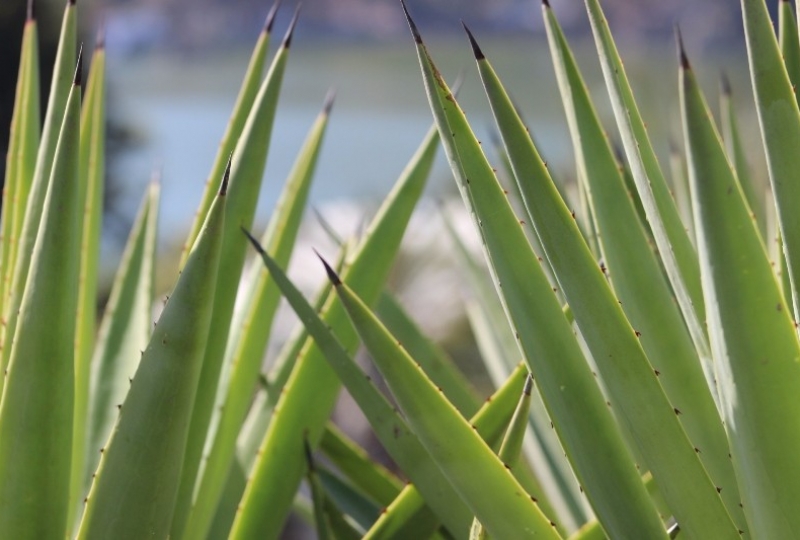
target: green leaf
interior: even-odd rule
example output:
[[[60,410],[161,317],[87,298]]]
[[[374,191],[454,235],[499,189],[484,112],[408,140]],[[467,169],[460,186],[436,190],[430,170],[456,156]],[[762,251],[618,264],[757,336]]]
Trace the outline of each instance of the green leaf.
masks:
[[[791,4],[790,0],[780,0],[778,7],[778,29],[779,45],[781,53],[790,81],[795,89],[800,81],[800,39],[798,36],[798,22]]]
[[[202,364],[202,370],[193,408],[185,457],[181,474],[181,484],[170,536],[181,539],[192,504],[203,451],[208,433],[230,328],[230,323],[244,263],[247,245],[239,230],[241,226],[251,227],[263,178],[274,119],[293,34],[297,18],[295,14],[267,75],[259,90],[233,153],[227,206],[229,217],[224,225],[222,250],[210,330]]]
[[[37,151],[40,139],[40,83],[37,21],[31,17],[26,21],[23,33],[19,67],[9,139],[8,152],[6,158],[6,172],[3,195],[2,212],[0,216],[0,312],[5,313],[5,305],[10,294],[7,289],[13,278],[14,265],[27,201],[34,173]],[[4,381],[0,381],[0,396],[2,393],[2,386]],[[0,359],[0,369],[6,365]]]
[[[91,368],[90,364],[97,329],[96,314],[98,272],[103,206],[103,186],[105,178],[105,56],[104,44],[99,43],[94,53],[84,99],[81,126],[79,182],[81,192],[79,198],[83,211],[79,228],[81,240],[80,251],[81,256],[76,320],[77,324],[75,342],[75,396],[70,517],[74,516],[84,488],[85,474],[84,466],[88,431]]]
[[[80,104],[81,94],[79,67],[67,103],[42,210],[42,219],[33,249],[26,283],[20,299],[18,321],[7,368],[6,383],[0,407],[0,531],[12,538],[62,538],[67,531],[67,518],[70,482],[74,393],[74,344],[79,264],[79,221],[81,212],[78,181]]]
[[[617,419],[642,455],[683,530],[698,537],[729,538],[738,537],[738,531],[678,418],[682,411],[671,404],[664,392],[655,369],[649,362],[640,342],[638,332],[632,328],[602,271],[582,237],[574,218],[555,187],[546,168],[494,71],[473,40],[473,45],[484,87],[507,151],[529,215],[597,368]],[[626,535],[620,532],[633,525],[630,508],[634,494],[614,500],[596,495],[615,489],[619,493],[619,479],[596,486],[584,485],[585,491],[607,533],[613,537]],[[655,508],[643,505],[640,527],[653,527],[650,514]],[[637,474],[630,484],[644,489]],[[477,174],[471,174],[473,186],[487,182],[477,182]],[[506,289],[514,283],[510,280],[501,280]],[[475,194],[474,199],[484,201],[487,197]],[[469,128],[465,125],[458,133],[465,134]],[[646,533],[640,532],[634,537],[649,537]],[[659,522],[659,531],[663,536],[663,528]],[[577,471],[579,478],[585,473]]]
[[[474,431],[472,427],[444,397],[441,392],[430,380],[359,298],[328,268],[331,280],[352,321],[417,437],[455,489],[490,533],[500,538],[514,538],[531,537],[560,538],[551,521],[543,515],[538,507],[493,452]]]
[[[188,237],[183,247],[180,266],[184,266],[190,250],[205,221],[208,211],[217,193],[217,179],[222,176],[229,157],[236,147],[237,143],[243,132],[248,117],[259,92],[260,82],[265,65],[272,30],[281,0],[275,0],[266,18],[265,23],[253,49],[239,92],[206,183],[204,192]]]
[[[188,517],[186,535],[190,538],[200,538],[205,536],[235,455],[236,439],[245,417],[258,381],[258,376],[266,350],[269,334],[281,294],[258,259],[254,261],[251,286],[244,290],[245,305],[241,319],[234,316],[229,344],[230,356],[226,362],[231,371],[229,377],[222,377],[224,394],[219,407],[221,414],[216,431],[212,432],[212,445],[198,481],[197,497]],[[266,248],[282,266],[288,263],[298,233],[325,131],[328,123],[332,101],[332,94],[311,129],[284,186],[282,194],[262,240]]]
[[[681,423],[715,485],[722,488],[722,496],[728,511],[744,530],[744,516],[739,508],[740,498],[732,465],[728,456],[730,452],[716,402],[716,385],[710,359],[701,363],[658,260],[650,248],[646,233],[639,223],[634,206],[627,199],[625,185],[616,165],[614,157],[571,52],[551,10],[546,9],[545,18],[558,79],[579,167],[587,179],[591,192],[591,202],[599,227],[605,271],[630,323],[640,334],[640,342],[652,368],[658,372],[658,379],[672,406],[683,412]],[[525,200],[534,199],[534,193],[527,192]],[[704,375],[702,365],[710,366]],[[573,305],[576,316],[579,308]]]
[[[428,98],[462,196],[480,231],[498,292],[502,297],[509,320],[569,459],[582,486],[599,514],[608,515],[607,522],[619,528],[619,536],[658,538],[664,536],[662,524],[650,502],[616,425],[558,301],[509,204],[507,199],[455,99],[433,64],[416,30],[412,25]],[[489,524],[477,516],[491,532]]]
[[[87,502],[77,538],[83,540],[114,538],[164,538],[168,535],[176,500],[191,414],[211,319],[226,211],[226,192],[230,170],[227,168],[218,197],[212,206],[205,226],[156,325],[132,382],[113,433],[101,459]]]
[[[340,382],[315,344],[306,349],[297,364],[279,404],[279,411],[273,419],[263,442],[261,458],[256,465],[242,502],[242,510],[234,524],[230,538],[276,538],[291,507],[291,503],[303,475],[305,465],[301,458],[302,442],[306,434],[313,448],[317,444],[334,404],[340,388]],[[347,281],[355,287],[364,298],[375,301],[381,292],[407,223],[424,187],[434,159],[438,140],[435,130],[430,130],[369,227],[367,235],[355,254],[352,263],[344,274]],[[332,328],[345,350],[352,353],[357,346],[358,338],[348,321],[340,303],[332,298],[325,309],[324,320]]]
[[[797,400],[800,389],[800,346],[790,313],[776,281],[762,242],[750,214],[737,178],[731,169],[692,70],[683,55],[681,74],[681,99],[684,135],[688,149],[690,180],[693,195],[706,299],[709,308],[709,327],[721,391],[724,415],[745,513],[753,538],[791,538],[800,535],[800,516],[795,510],[800,502],[800,471],[788,465],[796,459],[800,441]]]
[[[693,340],[701,358],[709,357],[706,333],[704,328],[705,314],[697,256],[688,233],[683,225],[661,170],[636,103],[622,63],[598,0],[585,0],[603,73],[631,172],[662,262]]]
[[[91,364],[92,368],[90,391],[89,419],[87,425],[85,465],[86,476],[81,489],[89,490],[91,482],[91,474],[95,471],[100,458],[99,451],[107,441],[119,415],[118,406],[124,402],[141,357],[149,341],[153,325],[152,312],[156,242],[160,188],[158,183],[152,182],[147,190],[127,242],[110,294],[101,323]]]
[[[17,244],[17,254],[13,261],[13,275],[7,301],[4,306],[4,315],[6,323],[0,329],[2,333],[2,367],[8,366],[21,301],[31,263],[34,245],[36,241],[54,161],[54,157],[66,109],[69,94],[71,90],[77,61],[75,48],[76,36],[76,5],[72,2],[68,2],[64,13],[45,120],[37,155],[35,168]]]
[[[304,447],[307,465],[306,478],[310,487],[313,506],[313,510],[316,532],[318,540],[333,540],[333,536],[328,518],[325,511],[326,496],[315,467],[311,449],[307,441]]]
[[[800,321],[800,299],[797,294],[800,277],[800,172],[800,162],[795,151],[800,143],[800,111],[772,26],[764,0],[741,0],[751,76],[770,180],[777,205],[779,223],[792,291],[794,319]]]

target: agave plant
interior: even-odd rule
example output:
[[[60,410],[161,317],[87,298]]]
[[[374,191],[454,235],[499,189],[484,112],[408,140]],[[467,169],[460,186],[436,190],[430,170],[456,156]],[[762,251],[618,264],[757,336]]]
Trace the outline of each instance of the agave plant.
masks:
[[[4,538],[278,538],[291,511],[307,518],[321,538],[738,538],[800,538],[797,405],[800,249],[794,186],[800,115],[793,88],[800,77],[800,43],[791,4],[782,1],[777,38],[763,0],[741,0],[751,74],[773,196],[765,197],[747,166],[728,90],[718,130],[682,44],[678,64],[684,152],[674,151],[675,185],[663,174],[598,0],[584,0],[625,155],[621,164],[597,115],[575,58],[547,1],[542,4],[545,26],[575,154],[582,206],[552,176],[477,38],[465,27],[500,138],[500,158],[514,184],[505,189],[405,7],[434,123],[362,237],[341,242],[337,263],[322,262],[329,279],[310,304],[286,275],[332,103],[328,97],[296,160],[265,232],[257,239],[251,231],[296,15],[263,77],[277,4],[270,11],[253,53],[181,259],[179,276],[154,326],[151,316],[159,186],[148,187],[100,322],[95,315],[104,161],[104,50],[98,42],[85,86],[76,45],[77,5],[68,1],[50,95],[41,130],[36,22],[31,9],[25,27],[0,224],[0,306],[3,312],[0,401],[0,529]],[[483,400],[446,354],[428,339],[386,289],[386,280],[441,143],[479,238],[491,278],[448,223],[461,267],[473,292],[468,314],[497,391]],[[355,400],[398,469],[384,468],[329,421],[342,385]],[[263,358],[281,294],[303,322],[264,374]],[[362,341],[391,392],[391,401],[353,359]],[[779,229],[782,250],[771,265],[765,234]],[[258,255],[247,263],[248,245]]]

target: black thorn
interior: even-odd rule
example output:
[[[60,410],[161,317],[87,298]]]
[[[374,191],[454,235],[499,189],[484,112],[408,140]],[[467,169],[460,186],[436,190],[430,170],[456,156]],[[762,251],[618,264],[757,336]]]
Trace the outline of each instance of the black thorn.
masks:
[[[325,99],[323,107],[323,114],[329,115],[332,109],[336,96],[336,88],[331,88],[328,92]]]
[[[542,3],[544,7],[550,8],[550,5],[549,0],[542,0]]]
[[[305,456],[308,466],[310,473],[315,471],[314,461],[311,448],[307,438],[304,438],[304,450]]]
[[[219,191],[219,196],[225,196],[227,193],[228,186],[230,175],[232,159],[233,152],[231,152],[228,159],[226,166],[225,172],[224,172],[221,184]]]
[[[294,31],[298,18],[301,6],[299,3],[296,8],[295,12],[289,24],[289,26],[283,41],[282,45],[285,49],[290,47]]]
[[[411,17],[404,0],[400,0],[403,10],[411,31],[414,41],[419,44],[422,44],[422,39],[420,34],[414,22]]]
[[[730,81],[726,73],[723,71],[721,74],[721,90],[724,95],[728,97],[732,97],[732,90]]]
[[[79,49],[76,69],[75,71],[73,83],[74,86],[81,86],[82,82],[82,75],[83,53],[83,45],[81,44]]]
[[[476,60],[480,61],[486,58],[476,41],[472,33],[467,26],[463,20],[461,22],[463,27],[467,34]]]
[[[675,28],[675,33],[681,67],[684,69],[689,70],[690,66],[688,58],[686,54],[679,26],[676,23]]]
[[[338,286],[342,283],[339,277],[333,269],[318,252],[314,249],[315,253],[323,264],[329,279],[334,286]]]
[[[268,13],[265,22],[263,32],[269,33],[272,31],[273,25],[276,18],[277,12],[281,2],[281,0],[276,0],[273,4]]]
[[[35,1],[33,0],[28,0],[27,7],[27,12],[26,16],[28,21],[31,21],[35,19],[34,13],[34,9]]]
[[[533,378],[532,374],[528,373],[523,390],[523,392],[526,396],[530,396],[532,391],[533,382]]]
[[[247,237],[253,246],[260,255],[265,255],[265,252],[263,248],[256,238],[252,236],[252,235],[244,226],[240,226],[241,230]]]
[[[76,0],[68,0],[68,5],[74,5],[76,4]]]

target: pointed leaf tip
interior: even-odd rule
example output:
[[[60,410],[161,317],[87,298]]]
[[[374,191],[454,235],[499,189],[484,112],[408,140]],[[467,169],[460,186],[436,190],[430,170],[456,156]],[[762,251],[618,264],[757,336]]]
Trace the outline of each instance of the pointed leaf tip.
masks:
[[[267,15],[264,26],[263,31],[269,34],[272,30],[276,17],[281,1],[282,0],[275,0]]]
[[[323,264],[329,279],[334,286],[338,286],[342,283],[339,277],[333,269],[321,255],[314,248],[314,252]]]
[[[732,95],[732,89],[729,77],[728,77],[726,72],[723,71],[720,77],[721,91],[723,95],[730,98]]]
[[[219,192],[219,196],[225,196],[227,193],[227,191],[230,175],[232,159],[232,153],[231,151],[222,180]]]
[[[96,35],[95,44],[95,49],[100,50],[104,49],[105,45],[106,32],[105,21],[104,19],[101,19],[100,23],[99,23]]]
[[[549,1],[550,0],[542,0],[542,2],[543,6],[549,9],[551,7]]]
[[[687,70],[691,69],[689,61],[687,56],[685,50],[680,29],[676,23],[675,28],[675,32],[676,40],[680,62],[681,68]]]
[[[526,396],[530,396],[532,392],[533,383],[534,381],[533,377],[531,373],[528,373],[523,390],[523,392]]]
[[[28,21],[31,21],[35,19],[34,13],[35,1],[33,0],[28,0],[26,17]]]
[[[299,15],[301,4],[298,4],[296,8],[293,16],[291,20],[282,44],[283,48],[289,48],[291,44],[292,39],[297,22]]]
[[[315,465],[312,450],[307,437],[303,440],[304,444],[304,450],[305,456],[309,471],[315,471]]]
[[[325,99],[323,107],[323,112],[325,115],[329,115],[332,109],[336,96],[336,88],[331,88],[328,92]]]
[[[265,251],[259,242],[244,226],[240,226],[241,229],[253,246],[256,251],[261,255],[265,255]]]
[[[73,83],[74,86],[82,86],[82,76],[83,54],[83,46],[81,43],[78,54],[77,64],[74,76]]]
[[[404,0],[401,0],[401,5],[408,23],[414,40],[417,44],[422,44],[422,39],[420,34],[414,22],[411,17]]]
[[[476,41],[472,33],[462,19],[462,25],[468,36],[475,58],[478,61],[485,59],[485,56]]]
[[[76,4],[76,0],[68,0],[68,5],[73,6]]]

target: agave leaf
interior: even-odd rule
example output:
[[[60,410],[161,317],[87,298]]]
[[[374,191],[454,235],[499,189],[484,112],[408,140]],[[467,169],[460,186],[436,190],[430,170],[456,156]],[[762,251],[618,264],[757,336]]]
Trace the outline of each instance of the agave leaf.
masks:
[[[119,414],[117,406],[123,403],[140,360],[150,338],[152,327],[152,310],[155,256],[160,188],[159,183],[153,182],[146,192],[123,253],[101,324],[91,364],[92,368],[90,390],[89,419],[87,423],[85,466],[86,475],[81,489],[89,490],[91,475],[96,469],[100,456],[99,452],[110,436]]]
[[[682,411],[668,400],[658,379],[657,369],[649,363],[637,333],[631,326],[609,284],[581,236],[574,219],[550,178],[547,170],[493,70],[473,40],[482,80],[526,204],[526,208],[597,367],[618,420],[637,446],[683,530],[698,537],[730,538],[739,535],[695,448],[689,440],[677,416]],[[589,486],[583,486],[609,536],[620,536],[615,531],[628,517],[625,510],[630,504],[619,500],[606,512],[601,512]],[[603,504],[611,504],[604,496]],[[604,484],[603,489],[608,490],[612,487]]]
[[[731,445],[733,462],[741,488],[744,510],[753,538],[790,538],[800,534],[800,516],[794,509],[800,500],[800,480],[797,469],[786,465],[796,458],[800,435],[797,422],[797,394],[800,389],[800,346],[790,313],[773,274],[764,246],[751,217],[740,186],[726,158],[722,145],[692,71],[684,54],[681,72],[681,98],[684,133],[688,150],[690,179],[694,200],[705,293],[709,312],[709,328],[719,376],[725,421]]]
[[[365,540],[419,538],[427,536],[436,529],[438,521],[427,505],[425,500],[414,484],[408,484],[386,509],[372,526],[365,536]],[[524,380],[527,374],[527,369],[521,362],[493,395],[487,399],[479,410],[469,421],[483,439],[491,447],[497,444],[510,420]],[[537,498],[541,497],[541,490],[527,492],[534,494]],[[465,527],[463,533],[468,532]]]
[[[709,357],[706,332],[703,323],[705,315],[697,256],[688,233],[684,227],[659,165],[637,106],[621,60],[598,0],[585,0],[586,5],[602,69],[632,175],[662,262],[693,340],[701,359]]]
[[[528,373],[523,391],[505,434],[499,451],[498,456],[508,469],[514,471],[521,454],[524,438],[528,425],[528,420],[533,382],[532,377]],[[481,523],[475,519],[470,533],[470,537],[477,540],[484,540],[488,538],[488,533]]]
[[[496,178],[454,97],[434,66],[413,23],[409,20],[415,38],[426,91],[463,199],[478,226],[497,288],[519,345],[532,372],[559,437],[576,474],[597,513],[604,516],[609,528],[620,536],[656,538],[664,536],[663,527],[647,495],[609,409],[603,405],[605,401],[556,298]],[[475,514],[493,535],[492,529],[482,516]],[[595,461],[602,454],[602,464]]]
[[[325,359],[366,416],[376,435],[401,469],[420,490],[445,525],[456,534],[465,534],[471,520],[471,515],[439,471],[395,407],[376,389],[371,381],[351,358],[351,353],[347,352],[326,325],[326,321],[318,317],[274,261],[252,240],[273,278],[314,339],[315,343],[325,355]],[[250,507],[244,506],[237,519],[232,534],[244,534],[245,527],[254,527],[250,523],[264,514],[264,506]],[[279,407],[267,434],[268,438],[285,409]],[[250,481],[248,489],[260,481],[257,463],[255,480]],[[253,512],[258,512],[259,516],[249,515]],[[264,455],[263,445],[260,454]]]
[[[77,538],[81,539],[167,537],[176,500],[194,396],[197,391],[202,359],[211,320],[226,212],[226,193],[230,169],[228,168],[204,228],[156,325],[132,382],[113,433],[101,459],[86,505]]]
[[[271,326],[280,298],[280,291],[274,284],[260,261],[254,260],[261,266],[250,288],[245,291],[246,303],[242,320],[235,318],[229,348],[233,351],[227,363],[231,368],[230,380],[220,406],[221,414],[216,431],[212,433],[212,447],[201,471],[197,496],[188,518],[186,533],[191,539],[204,537],[228,475],[228,470],[235,456],[236,440],[257,384],[258,376],[265,353]],[[297,236],[329,117],[332,104],[332,94],[326,101],[324,108],[312,127],[284,186],[282,194],[263,239],[266,248],[282,266],[288,263]]]
[[[356,540],[361,539],[364,532],[369,526],[377,518],[381,511],[381,507],[377,505],[345,479],[340,477],[325,467],[319,467],[317,472],[326,496],[326,502],[325,509],[335,538],[341,538],[336,529],[347,523],[345,516],[349,518],[352,525],[348,525],[342,532],[345,538],[351,538],[355,535]]]
[[[688,180],[686,171],[685,160],[680,149],[676,145],[671,142],[669,162],[670,166],[670,174],[676,203],[680,216],[690,235],[694,238],[692,203],[689,191]]]
[[[325,508],[326,497],[316,470],[311,449],[306,441],[304,448],[307,466],[306,478],[310,487],[316,533],[319,540],[332,540],[334,538]]]
[[[652,367],[659,372],[659,380],[672,406],[684,412],[681,423],[716,486],[720,486],[726,507],[742,529],[746,528],[739,504],[740,498],[733,469],[728,457],[730,450],[715,400],[716,390],[713,371],[704,375],[701,365],[710,365],[710,358],[701,364],[679,310],[673,300],[672,292],[656,257],[649,248],[647,236],[639,224],[633,204],[628,204],[624,182],[617,169],[611,148],[591,104],[590,98],[565,39],[550,9],[545,9],[545,18],[557,75],[580,170],[585,174],[591,189],[591,202],[601,233],[603,259],[614,290],[632,326],[640,332],[640,342]],[[533,193],[526,192],[526,202],[534,197]],[[579,310],[576,304],[571,304],[577,318]]]
[[[6,384],[0,405],[0,531],[12,538],[61,538],[66,534],[70,479],[74,390],[74,342],[80,243],[79,226],[80,210],[78,177],[80,105],[81,95],[79,64],[67,103],[42,210],[42,221],[34,246],[24,291],[21,296],[17,325],[7,368]]]
[[[800,80],[800,40],[798,37],[798,30],[797,21],[790,0],[780,0],[778,8],[778,36],[780,51],[791,83],[795,89]]]
[[[0,217],[0,312],[5,313],[5,304],[8,299],[7,289],[13,277],[14,263],[26,205],[34,172],[40,137],[40,105],[39,89],[40,83],[37,21],[30,12],[23,31],[19,69],[9,139],[9,145],[6,160],[6,173],[3,194],[2,213]],[[2,381],[0,381],[0,396],[2,393]],[[0,359],[0,367],[5,366]]]
[[[385,292],[379,300],[375,311],[387,327],[403,344],[406,349],[421,365],[426,373],[443,391],[447,397],[465,417],[469,417],[477,411],[481,403],[473,386],[459,370],[448,355],[430,339],[423,334],[421,330],[405,311],[396,298]]]
[[[204,192],[188,237],[183,247],[180,266],[184,266],[190,250],[203,225],[210,206],[216,196],[217,188],[217,179],[221,177],[229,157],[234,150],[243,131],[248,117],[259,92],[260,82],[266,62],[267,53],[273,26],[281,0],[275,0],[266,18],[265,23],[253,49],[238,95],[225,131],[223,135],[208,178]]]
[[[305,465],[301,458],[301,444],[306,433],[313,448],[317,443],[335,403],[340,386],[339,381],[316,345],[310,345],[301,356],[279,404],[279,413],[273,418],[262,446],[262,457],[257,464],[242,503],[242,511],[234,525],[232,539],[253,537],[276,538],[291,507],[292,499],[302,478]],[[430,130],[371,224],[365,238],[355,254],[352,263],[344,273],[345,279],[367,299],[375,301],[379,296],[408,221],[424,187],[434,159],[438,140],[435,130]],[[357,346],[358,338],[348,321],[340,303],[332,298],[325,311],[324,319],[331,327],[345,349],[352,353]]]
[[[741,0],[752,83],[766,156],[770,180],[776,200],[784,253],[792,286],[794,320],[800,320],[800,299],[797,291],[800,278],[800,210],[798,206],[800,199],[800,169],[795,150],[800,144],[800,112],[790,80],[763,0]]]
[[[100,42],[95,50],[87,83],[81,122],[80,161],[79,169],[80,191],[79,199],[83,210],[80,228],[81,240],[80,252],[81,256],[76,323],[75,354],[75,399],[70,516],[74,515],[84,487],[85,475],[85,465],[91,369],[90,364],[97,326],[96,317],[97,287],[105,169],[105,46]]]
[[[741,139],[738,123],[733,105],[732,91],[729,81],[723,80],[720,102],[722,135],[729,160],[733,163],[739,182],[746,196],[750,209],[759,225],[760,232],[766,239],[766,203],[764,199],[764,188],[756,185],[750,169]]]
[[[320,442],[320,449],[336,468],[344,474],[351,482],[355,486],[377,503],[387,507],[395,498],[403,487],[403,482],[389,470],[372,460],[362,448],[333,424],[328,424]]]
[[[443,395],[359,298],[326,266],[331,280],[352,321],[407,419],[422,444],[458,493],[491,534],[498,537],[530,537],[561,538],[554,529],[555,524],[548,519],[491,450],[474,431],[472,427]]]
[[[170,536],[181,539],[193,501],[198,473],[213,410],[237,293],[244,263],[247,245],[239,230],[241,226],[250,227],[253,221],[266,163],[274,118],[293,33],[297,19],[296,13],[267,74],[259,90],[233,154],[228,202],[228,218],[224,227],[221,261],[216,285],[210,330],[202,364],[202,370],[193,408],[185,457],[181,474],[181,482]]]
[[[0,367],[7,368],[23,293],[31,264],[33,248],[36,241],[41,218],[60,132],[65,114],[68,97],[71,90],[76,62],[76,7],[73,1],[69,1],[64,13],[46,114],[29,193],[22,224],[17,242],[16,255],[12,261],[13,273],[4,312],[5,323],[0,330],[2,334],[2,359]]]

